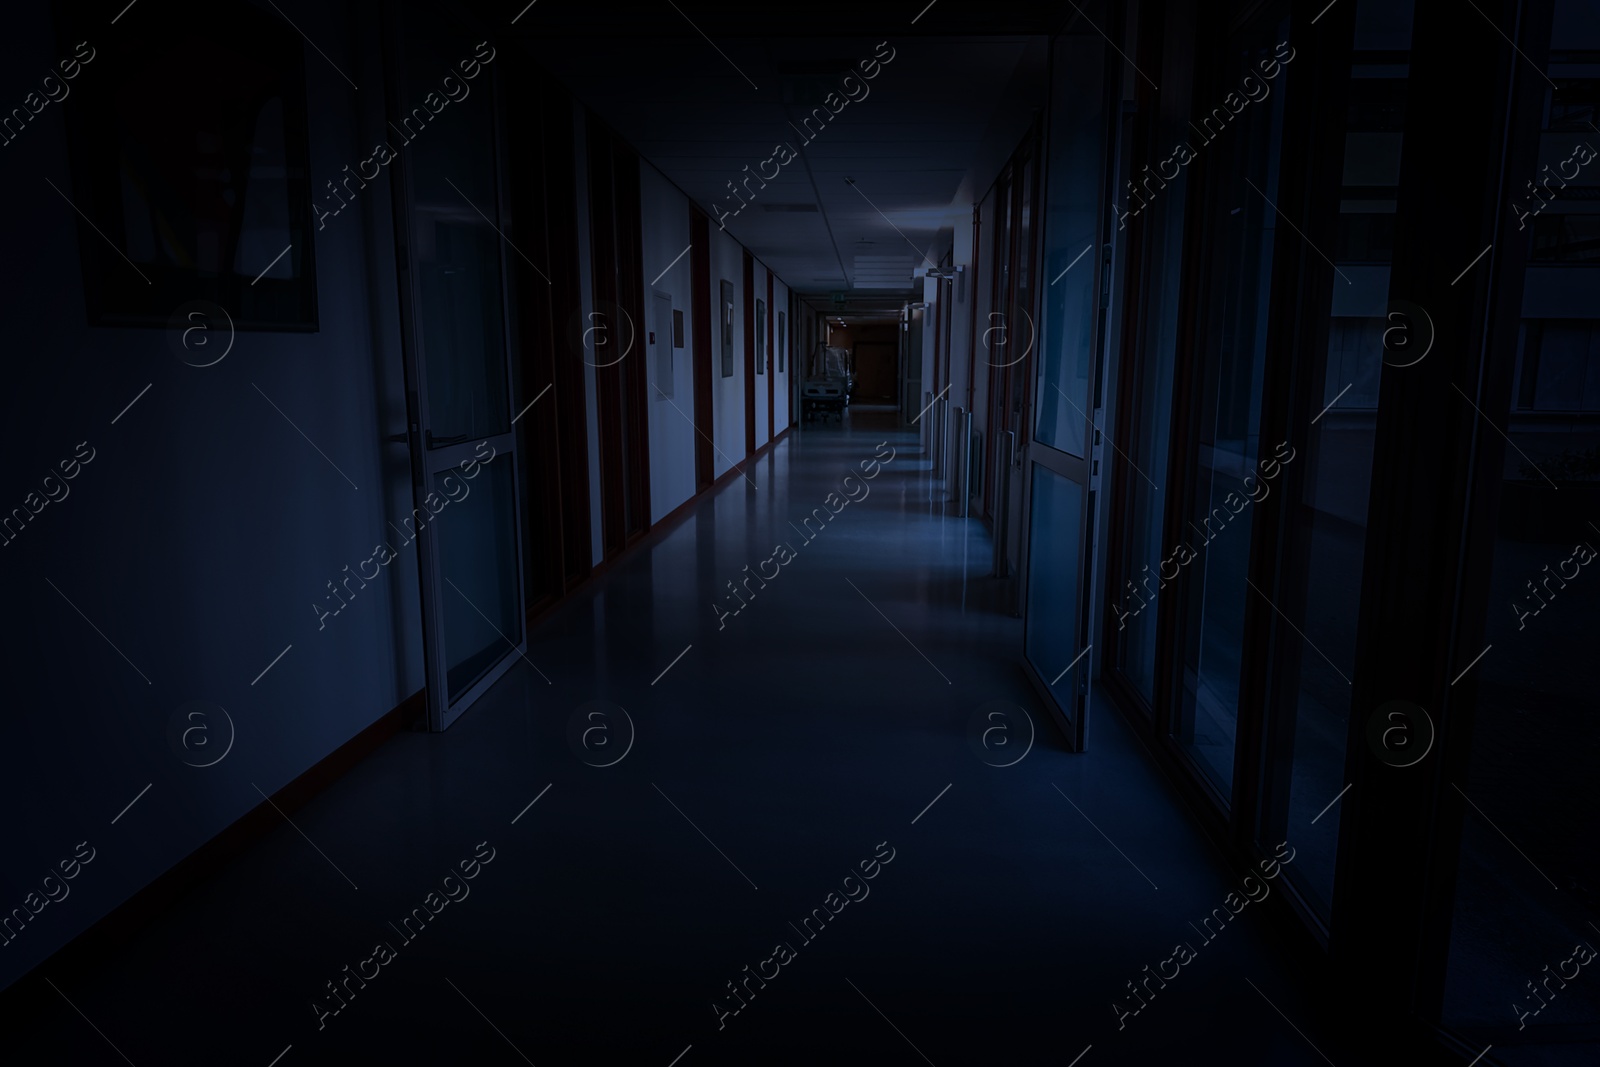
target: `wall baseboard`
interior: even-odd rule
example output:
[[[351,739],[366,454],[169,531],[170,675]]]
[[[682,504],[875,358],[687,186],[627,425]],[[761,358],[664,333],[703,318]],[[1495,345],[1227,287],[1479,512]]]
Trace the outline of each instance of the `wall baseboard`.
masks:
[[[702,498],[744,474],[745,470],[786,438],[794,427],[792,423],[776,435],[693,495],[638,535],[612,559],[603,561],[591,569],[589,573],[559,597],[549,597],[528,609],[526,620],[530,632],[541,622],[567,602],[569,598],[629,558],[643,547],[654,544],[687,518]]]
[[[261,802],[0,992],[9,1012],[27,1012],[44,1003],[59,1004],[59,1000],[44,980],[46,971],[59,984],[94,971],[107,957],[123,947],[155,919],[178,905],[185,897],[273,831],[283,827],[285,815],[304,806],[394,736],[426,721],[425,691],[417,691],[277,791],[269,801]]]
[[[185,897],[284,823],[284,815],[298,810],[346,774],[394,736],[421,725],[426,719],[425,691],[417,691],[276,792],[269,801],[258,804],[0,992],[8,1011],[28,1012],[56,1002],[56,996],[44,980],[47,969],[52,980],[74,983],[74,976],[88,974],[160,916],[180,904]],[[528,616],[530,627],[566,602],[575,593],[647,545],[655,543],[687,518],[703,497],[739,476],[791,433],[792,424],[655,523],[613,559],[602,563],[564,596],[546,602]]]

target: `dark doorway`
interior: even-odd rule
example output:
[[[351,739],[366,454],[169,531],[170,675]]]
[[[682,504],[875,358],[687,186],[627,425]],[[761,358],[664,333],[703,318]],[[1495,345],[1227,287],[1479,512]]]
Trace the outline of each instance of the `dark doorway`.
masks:
[[[589,574],[592,566],[589,513],[587,432],[581,347],[573,343],[568,320],[555,309],[578,307],[578,231],[573,213],[563,208],[576,198],[571,99],[544,75],[532,73],[508,80],[509,105],[525,114],[524,136],[513,139],[508,149],[509,194],[516,243],[540,264],[548,279],[518,257],[509,257],[510,288],[525,311],[519,315],[517,332],[520,384],[515,420],[529,459],[523,468],[528,486],[523,501],[526,604],[530,616],[550,605]]]
[[[646,411],[646,359],[627,359],[630,349],[639,345],[638,324],[644,323],[638,155],[591,113],[589,125],[589,176],[592,213],[594,316],[597,344],[590,358],[596,370],[602,509],[602,540],[605,559],[612,559],[649,527],[649,486]]]
[[[855,393],[862,401],[894,403],[898,392],[899,327],[895,324],[862,326],[854,332],[853,361],[857,378]]]

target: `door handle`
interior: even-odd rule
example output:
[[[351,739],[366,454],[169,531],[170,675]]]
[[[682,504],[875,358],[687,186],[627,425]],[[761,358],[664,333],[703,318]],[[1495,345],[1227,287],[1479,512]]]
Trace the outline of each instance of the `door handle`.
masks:
[[[463,434],[446,437],[435,437],[430,430],[425,432],[425,439],[427,447],[431,449],[435,447],[463,442],[471,438],[470,434]]]

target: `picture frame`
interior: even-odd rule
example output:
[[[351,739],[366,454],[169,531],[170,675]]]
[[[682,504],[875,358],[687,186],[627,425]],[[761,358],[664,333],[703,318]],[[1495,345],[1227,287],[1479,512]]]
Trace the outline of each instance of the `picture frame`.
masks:
[[[734,376],[734,320],[735,316],[734,287],[731,281],[724,279],[720,281],[721,316],[721,377],[728,378]]]
[[[759,375],[766,373],[767,349],[767,309],[765,301],[758,299],[755,302],[755,372]]]
[[[113,27],[58,7],[57,26],[61,42],[91,41],[96,53],[65,104],[71,187],[62,191],[76,208],[86,316],[91,327],[168,327],[176,310],[199,303],[220,307],[238,330],[311,332],[318,329],[304,44],[290,25],[266,10],[230,3],[169,12],[157,7]]]

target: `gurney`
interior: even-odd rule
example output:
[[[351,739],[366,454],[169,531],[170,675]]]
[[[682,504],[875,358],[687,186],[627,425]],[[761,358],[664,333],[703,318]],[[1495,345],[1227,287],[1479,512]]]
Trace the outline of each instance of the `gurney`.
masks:
[[[819,350],[813,357],[802,387],[802,417],[807,420],[832,418],[840,422],[848,404],[853,381],[850,365],[850,350],[842,347],[819,346]]]

